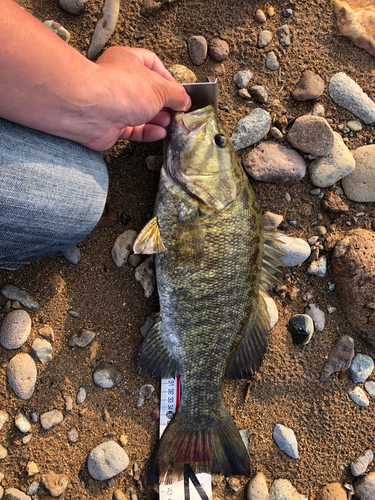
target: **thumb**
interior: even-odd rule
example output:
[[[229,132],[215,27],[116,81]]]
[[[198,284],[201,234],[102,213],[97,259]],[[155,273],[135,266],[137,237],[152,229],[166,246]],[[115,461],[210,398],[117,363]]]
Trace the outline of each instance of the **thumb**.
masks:
[[[175,81],[170,81],[163,79],[164,107],[169,108],[175,111],[188,111],[192,105],[190,97],[186,92],[183,86]]]

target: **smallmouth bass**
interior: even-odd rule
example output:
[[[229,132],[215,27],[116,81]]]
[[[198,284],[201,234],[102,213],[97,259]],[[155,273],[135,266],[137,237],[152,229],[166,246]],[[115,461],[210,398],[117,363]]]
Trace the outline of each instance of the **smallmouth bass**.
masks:
[[[226,476],[249,473],[249,457],[238,431],[225,405],[222,392],[223,377],[246,378],[252,376],[259,366],[266,349],[269,319],[264,299],[267,286],[272,283],[279,251],[272,247],[275,235],[264,233],[260,209],[247,177],[238,161],[234,148],[211,106],[189,113],[176,112],[172,119],[170,140],[161,174],[155,206],[155,216],[138,235],[133,248],[135,253],[155,254],[155,262],[160,311],[141,346],[139,356],[139,365],[146,375],[166,377],[181,374],[182,394],[179,408],[163,434],[151,466],[151,479],[155,482],[169,472],[178,479],[182,477],[184,464],[189,462],[194,472],[220,473]]]

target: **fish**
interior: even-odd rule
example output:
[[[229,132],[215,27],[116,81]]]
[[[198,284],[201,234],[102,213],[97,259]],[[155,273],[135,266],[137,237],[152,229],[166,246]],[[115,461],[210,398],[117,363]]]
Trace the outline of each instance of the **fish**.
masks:
[[[180,374],[182,390],[179,408],[165,430],[151,463],[150,476],[153,483],[168,474],[177,479],[182,479],[184,464],[189,464],[194,472],[219,473],[228,476],[249,474],[249,455],[224,401],[223,382],[225,376],[238,379],[252,377],[259,367],[266,350],[270,321],[265,301],[269,287],[273,284],[280,262],[274,231],[263,228],[261,211],[248,178],[239,161],[231,141],[211,105],[192,112],[175,112],[172,117],[169,142],[161,172],[153,217],[138,235],[133,247],[134,253],[155,254],[156,279],[160,305],[160,310],[141,345],[138,359],[140,368],[146,375],[167,378]]]

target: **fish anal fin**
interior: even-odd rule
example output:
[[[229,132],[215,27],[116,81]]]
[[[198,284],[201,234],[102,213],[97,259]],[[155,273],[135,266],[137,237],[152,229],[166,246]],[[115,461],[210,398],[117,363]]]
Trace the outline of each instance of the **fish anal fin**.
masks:
[[[162,326],[162,322],[160,318],[160,314],[157,314],[153,325],[149,330],[146,337],[143,341],[139,350],[138,363],[142,371],[147,375],[156,377],[160,376],[166,378],[177,375],[178,363],[170,351],[163,337]]]
[[[167,251],[163,243],[161,238],[158,223],[156,216],[151,219],[141,231],[134,242],[133,249],[134,254],[153,254],[162,252]]]
[[[271,228],[264,228],[264,241],[263,260],[261,274],[261,286],[266,290],[271,289],[277,279],[277,276],[279,272],[278,266],[283,265],[279,258],[285,254],[278,248],[285,242],[277,238],[281,233]]]

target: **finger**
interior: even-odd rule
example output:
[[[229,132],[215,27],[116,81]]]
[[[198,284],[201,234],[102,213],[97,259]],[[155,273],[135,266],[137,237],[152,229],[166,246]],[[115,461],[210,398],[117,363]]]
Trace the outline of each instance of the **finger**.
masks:
[[[152,142],[157,141],[163,139],[166,135],[166,130],[162,127],[152,124],[147,124],[134,127],[126,127],[123,131],[119,138],[120,139],[124,139],[132,141],[143,142]]]
[[[188,111],[192,105],[190,97],[186,92],[183,86],[176,82],[165,81],[163,86],[164,96],[164,106],[171,109],[175,111]]]
[[[153,119],[148,122],[150,124],[158,125],[162,127],[166,127],[170,124],[171,120],[171,116],[169,112],[165,110],[161,110]]]
[[[165,67],[161,61],[154,52],[141,48],[133,48],[133,50],[139,58],[144,65],[149,69],[157,73],[165,79],[169,81],[174,82],[175,80],[168,70]]]

